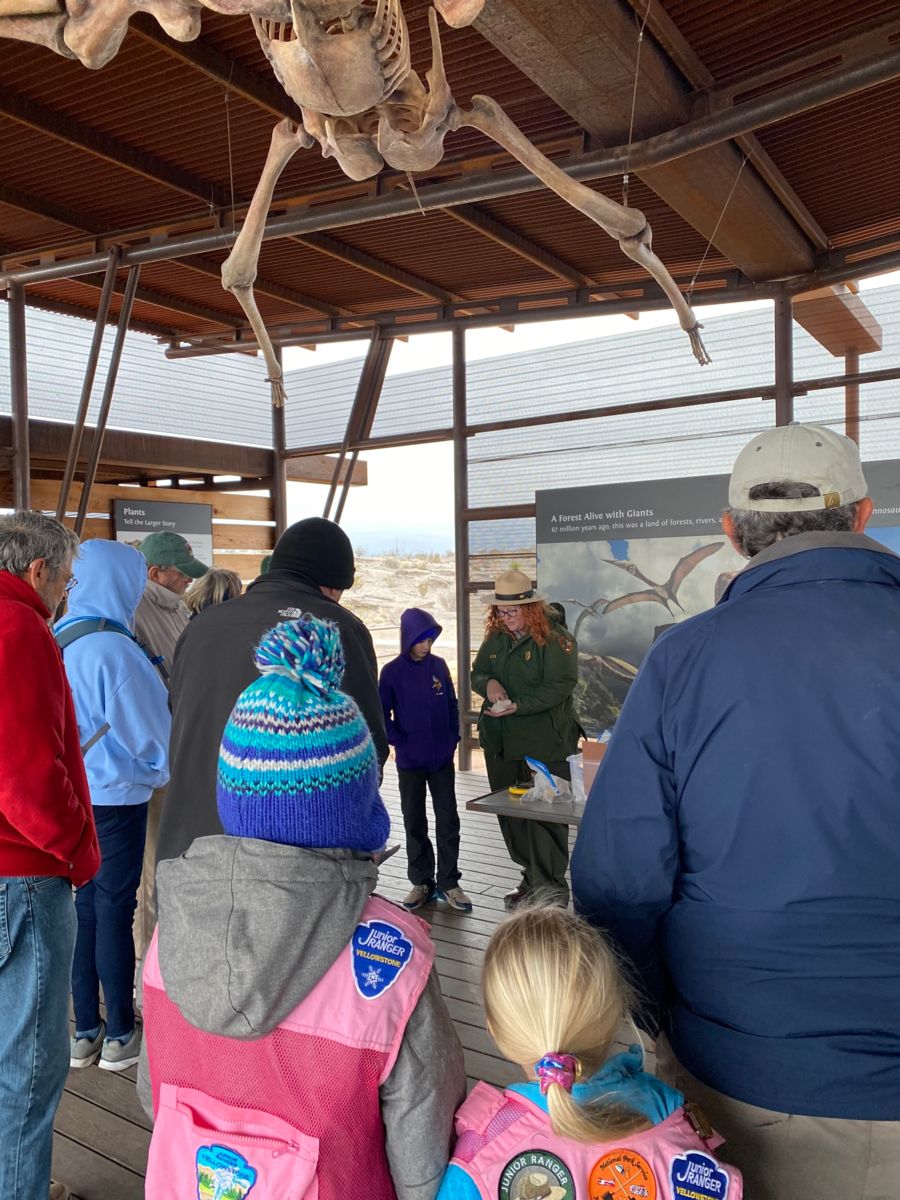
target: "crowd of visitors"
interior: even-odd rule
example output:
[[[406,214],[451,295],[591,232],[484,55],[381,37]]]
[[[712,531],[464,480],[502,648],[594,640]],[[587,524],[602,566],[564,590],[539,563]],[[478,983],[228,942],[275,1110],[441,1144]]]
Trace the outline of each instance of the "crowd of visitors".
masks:
[[[789,426],[756,437],[736,460],[722,528],[748,562],[710,611],[675,624],[656,641],[631,688],[583,814],[571,866],[576,915],[569,910],[567,826],[501,817],[504,842],[523,875],[487,948],[482,987],[489,1034],[526,1079],[502,1092],[478,1083],[467,1096],[462,1050],[440,989],[433,946],[417,910],[431,903],[470,913],[462,882],[453,759],[460,734],[458,703],[447,663],[432,651],[442,629],[429,612],[411,607],[401,617],[400,654],[378,674],[371,635],[340,601],[356,571],[351,543],[337,525],[315,517],[291,525],[246,593],[228,572],[210,571],[176,533],[151,534],[139,547],[78,539],[50,517],[25,510],[0,520],[0,930],[0,1190],[14,1200],[64,1200],[66,1187],[50,1181],[52,1126],[69,1065],[119,1071],[139,1060],[139,1094],[153,1122],[146,1195],[344,1198],[363,1189],[374,1200],[619,1200],[769,1200],[801,1196],[896,1200],[900,1164],[899,851],[892,824],[900,759],[900,559],[863,532],[873,508],[854,444],[818,426]],[[582,733],[573,706],[578,654],[564,619],[519,571],[496,578],[470,683],[483,702],[477,724],[492,790],[527,781],[526,754],[565,779]],[[374,893],[391,826],[379,790],[390,745],[396,754],[411,892],[399,906]],[[613,1045],[636,1020],[656,1050],[656,1075],[646,1071],[641,1040],[621,1054]],[[428,833],[427,791],[434,807],[436,852]],[[135,1003],[135,945],[143,964]]]

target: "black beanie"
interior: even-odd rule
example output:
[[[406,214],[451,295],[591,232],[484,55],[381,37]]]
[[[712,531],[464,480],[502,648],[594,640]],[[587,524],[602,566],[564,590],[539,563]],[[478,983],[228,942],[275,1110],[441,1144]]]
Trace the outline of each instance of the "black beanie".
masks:
[[[295,523],[286,529],[279,539],[272,554],[269,574],[279,571],[288,572],[315,586],[345,590],[352,586],[355,573],[355,563],[352,545],[345,531],[334,522],[320,517],[310,517]]]

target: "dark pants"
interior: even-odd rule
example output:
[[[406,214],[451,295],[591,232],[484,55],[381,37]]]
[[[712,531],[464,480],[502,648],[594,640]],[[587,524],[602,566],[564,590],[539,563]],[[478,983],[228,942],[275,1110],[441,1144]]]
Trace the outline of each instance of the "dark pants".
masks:
[[[523,871],[522,885],[528,890],[542,890],[549,900],[568,904],[569,889],[566,877],[569,859],[568,840],[569,829],[567,825],[522,818],[499,816],[498,820],[510,857]],[[532,774],[524,760],[504,760],[485,755],[490,788],[495,791],[517,784],[531,786]],[[569,764],[564,760],[545,763],[553,774],[566,779],[570,777]]]
[[[446,766],[434,771],[398,769],[399,790],[405,830],[409,881],[415,885],[432,885],[445,892],[457,886],[460,876],[458,866],[460,827],[455,790],[455,771],[452,759]],[[435,818],[437,849],[437,873],[433,847],[428,835],[428,821],[426,807],[426,783],[431,795]]]
[[[76,1030],[83,1033],[100,1025],[99,992],[101,984],[107,1009],[107,1037],[126,1037],[133,1030],[135,1021],[133,999],[135,961],[133,926],[137,892],[141,877],[148,805],[144,803],[130,806],[95,806],[93,810],[101,853],[101,867],[94,880],[76,891],[75,902],[78,926],[72,975],[72,991]]]

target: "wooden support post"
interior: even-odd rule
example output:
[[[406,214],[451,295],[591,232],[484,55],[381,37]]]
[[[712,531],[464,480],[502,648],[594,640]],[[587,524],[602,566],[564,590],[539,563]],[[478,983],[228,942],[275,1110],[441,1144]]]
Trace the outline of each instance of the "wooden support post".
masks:
[[[783,291],[774,300],[775,378],[775,425],[789,425],[793,420],[793,331],[792,300],[789,293]]]
[[[470,671],[471,667],[471,639],[470,600],[468,592],[469,556],[468,491],[467,382],[466,377],[465,329],[457,325],[452,332],[452,376],[453,410],[455,536],[455,562],[457,629],[457,686],[462,735],[458,752],[458,764],[461,771],[471,770],[470,728],[466,716],[471,707]]]
[[[24,285],[11,284],[8,290],[12,425],[14,454],[13,459],[13,502],[16,509],[26,509],[30,507],[30,468],[27,377],[27,353]]]
[[[860,433],[860,387],[858,382],[845,384],[845,435],[859,445]],[[859,374],[860,356],[858,349],[848,349],[845,354],[845,373],[850,376]]]

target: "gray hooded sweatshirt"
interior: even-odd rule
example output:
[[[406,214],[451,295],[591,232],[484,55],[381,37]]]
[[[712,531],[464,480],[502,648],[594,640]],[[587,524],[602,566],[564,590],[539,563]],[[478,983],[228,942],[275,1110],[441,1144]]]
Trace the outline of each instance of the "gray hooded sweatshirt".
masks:
[[[270,1032],[304,999],[348,944],[377,880],[377,867],[370,857],[343,850],[313,850],[221,835],[196,839],[182,857],[159,863],[157,878],[159,905],[159,963],[167,994],[190,1024],[207,1032],[240,1039],[256,1039]],[[433,970],[407,1025],[394,1069],[379,1091],[387,1154],[398,1200],[433,1200],[449,1158],[454,1115],[466,1092],[462,1050]],[[149,1116],[153,1116],[146,1050],[142,1050],[138,1081],[140,1099]]]

